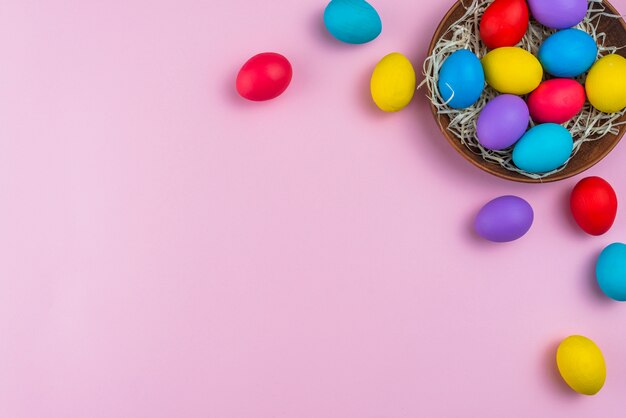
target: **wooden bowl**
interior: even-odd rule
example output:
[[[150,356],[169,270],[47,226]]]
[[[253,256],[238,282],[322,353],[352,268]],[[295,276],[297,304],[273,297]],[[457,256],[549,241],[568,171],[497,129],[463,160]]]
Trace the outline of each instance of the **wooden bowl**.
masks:
[[[449,143],[467,160],[479,168],[498,177],[514,181],[530,183],[541,183],[559,181],[576,175],[590,168],[604,158],[617,144],[626,131],[626,125],[620,125],[618,135],[608,134],[598,141],[584,142],[576,155],[572,158],[564,169],[559,172],[541,179],[532,179],[516,172],[510,171],[497,164],[489,162],[473,152],[447,131],[450,119],[447,115],[438,115],[435,107],[431,105],[432,112],[442,132]],[[623,19],[614,19],[602,18],[599,25],[599,30],[607,34],[606,45],[622,46],[626,44],[626,24]],[[458,0],[444,17],[436,30],[429,47],[428,56],[432,54],[436,43],[452,24],[462,17],[466,9],[462,0]],[[607,11],[615,15],[619,15],[618,11],[606,0],[603,3]],[[626,58],[626,49],[620,49],[618,53]],[[618,121],[626,123],[626,113]]]

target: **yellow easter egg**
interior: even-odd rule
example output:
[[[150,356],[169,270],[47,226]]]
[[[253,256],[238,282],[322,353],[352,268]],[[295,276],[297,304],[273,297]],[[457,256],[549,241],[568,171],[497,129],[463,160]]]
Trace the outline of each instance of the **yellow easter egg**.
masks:
[[[597,109],[606,113],[613,113],[621,111],[626,105],[626,59],[619,55],[611,54],[603,57],[593,65],[588,74],[585,84],[586,91],[589,102]]]
[[[530,93],[538,87],[542,80],[543,74],[543,69],[537,58],[529,52],[519,47],[503,47],[492,50],[483,57],[481,61],[487,83],[499,92],[509,94],[522,95]]]
[[[574,390],[579,393],[587,395],[594,395],[603,387],[606,377],[606,367],[603,355],[601,351],[593,341],[583,336],[575,335],[568,337],[561,342],[557,350],[556,359],[558,368],[562,377],[569,386]]]
[[[371,78],[370,87],[373,100],[380,109],[387,112],[393,112],[401,110],[408,105],[414,94],[416,87],[416,76],[412,65],[408,59],[400,53],[395,52],[385,56],[379,61],[374,70]]]

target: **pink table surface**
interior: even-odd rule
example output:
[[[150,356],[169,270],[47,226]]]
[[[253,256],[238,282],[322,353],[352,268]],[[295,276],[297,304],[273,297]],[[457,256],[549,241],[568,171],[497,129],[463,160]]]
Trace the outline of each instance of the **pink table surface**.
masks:
[[[568,192],[581,176],[555,184],[527,185],[503,181],[477,170],[454,152],[438,131],[422,91],[404,112],[383,115],[370,101],[368,83],[374,64],[385,54],[399,50],[420,67],[432,33],[451,1],[374,1],[385,25],[381,37],[363,46],[341,45],[324,32],[321,19],[325,1],[95,0],[5,0],[0,5],[0,416],[4,418],[194,417],[225,418],[574,417],[624,417],[626,402],[626,306],[605,298],[598,289],[593,274],[595,259],[605,244],[626,240],[626,214],[621,210],[613,229],[603,237],[588,237],[574,226],[567,208]],[[576,332],[593,338],[603,350],[608,367],[606,386],[595,398],[576,395],[561,382],[554,367],[555,347],[562,338]],[[496,245],[479,240],[470,230],[473,216],[486,201],[501,194],[518,194],[532,203],[537,218],[529,234],[515,243]],[[292,60],[295,78],[286,93],[275,101],[260,104],[242,101],[234,91],[234,76],[247,57],[265,50],[281,52]],[[623,144],[587,174],[604,176],[626,199],[626,148]],[[615,5],[626,11],[626,0],[615,0]]]

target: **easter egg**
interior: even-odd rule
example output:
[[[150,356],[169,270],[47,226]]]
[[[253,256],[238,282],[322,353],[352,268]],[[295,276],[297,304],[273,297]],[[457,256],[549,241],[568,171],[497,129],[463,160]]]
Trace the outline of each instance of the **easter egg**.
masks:
[[[501,150],[509,147],[524,135],[529,123],[529,110],[524,100],[517,96],[505,94],[496,97],[487,103],[479,115],[476,126],[477,137],[479,142],[483,147],[493,150]]]
[[[482,63],[487,83],[499,92],[502,93],[521,95],[527,94],[534,90],[541,82],[543,74],[543,69],[536,57],[529,52],[521,48],[515,47],[503,47],[492,50],[482,58]]]
[[[542,82],[537,89],[532,92],[528,98],[528,105],[532,119],[537,123],[550,123],[562,124],[569,120],[579,113],[583,107],[586,99],[585,91],[582,85],[573,79],[552,79]]]
[[[538,125],[528,130],[520,140],[515,145],[513,150],[512,159],[515,165],[519,168],[530,173],[545,173],[553,170],[564,164],[569,158],[573,149],[573,140],[569,131],[561,125],[550,123]]]
[[[528,0],[529,7],[532,15],[538,22],[550,28],[557,29],[562,29],[569,28],[578,24],[583,20],[587,12],[588,5],[586,0]]]
[[[593,341],[586,337],[578,335],[573,335],[564,339],[558,346],[556,356],[556,361],[559,372],[564,381],[575,391],[581,394],[588,395],[593,395],[599,392],[606,380],[606,367],[604,358],[600,349]]]
[[[609,113],[613,113],[621,111],[626,105],[626,59],[619,55],[611,54],[603,57],[594,64],[588,74],[585,84],[586,93],[589,101],[594,107],[602,112]]]
[[[249,100],[256,101],[263,101],[272,99],[280,95],[286,90],[292,79],[292,67],[288,60],[283,56],[276,53],[267,52],[256,55],[251,58],[243,65],[238,74],[236,81],[236,89],[241,96]]]
[[[493,199],[482,207],[476,217],[475,222],[475,229],[478,235],[489,241],[496,242],[509,242],[518,239],[527,233],[533,223],[534,215],[532,208],[528,202],[517,196],[508,195]]]
[[[572,191],[570,198],[570,205],[571,211],[576,222],[586,233],[593,235],[599,235],[603,234],[609,230],[613,224],[616,217],[618,203],[616,193],[609,183],[600,177],[587,177],[578,182]]]
[[[382,22],[377,12],[369,3],[364,0],[332,0],[327,6],[324,11],[324,22],[329,33],[337,39],[346,43],[353,44],[361,44],[369,42],[375,39],[382,32]]]
[[[370,87],[373,100],[380,109],[387,112],[394,112],[402,109],[408,105],[414,94],[416,87],[416,76],[411,62],[402,54],[396,52],[387,55],[376,65],[371,78]]]
[[[443,99],[449,107],[457,109],[469,107],[475,103],[480,97],[484,89],[485,79],[482,66],[475,54],[468,50],[465,49],[456,51],[446,58],[441,67],[438,80],[438,89]]]
[[[576,77],[589,70],[595,61],[598,51],[597,45],[593,38],[587,33],[581,30],[575,29],[565,29],[557,32],[545,39],[541,45],[538,52],[538,57],[545,71],[554,76],[559,77]]]
[[[614,243],[607,246],[601,253],[598,258],[596,265],[596,279],[601,290],[609,297],[617,301],[626,301],[626,244],[620,243]]]
[[[529,14],[527,5],[525,0],[496,0],[488,6],[481,19],[480,26],[480,34],[481,38],[487,47],[491,49],[508,46],[514,46],[521,40],[526,32],[529,22]]]

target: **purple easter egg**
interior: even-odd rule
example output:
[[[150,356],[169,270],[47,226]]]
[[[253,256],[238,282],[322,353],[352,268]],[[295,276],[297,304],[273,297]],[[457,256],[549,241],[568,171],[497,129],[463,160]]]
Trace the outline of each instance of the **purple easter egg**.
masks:
[[[478,118],[476,128],[478,141],[484,147],[491,150],[501,150],[510,147],[522,137],[527,130],[530,119],[529,110],[527,105],[524,100],[517,96],[508,94],[502,94],[489,101],[480,114]]]
[[[475,229],[478,234],[487,240],[495,242],[507,242],[515,240],[521,237],[527,233],[533,223],[534,215],[533,210],[529,203],[517,196],[507,195],[492,200],[482,207],[475,219]]]
[[[529,7],[532,15],[538,22],[550,28],[557,29],[563,29],[573,27],[583,20],[587,12],[588,4],[588,0],[528,0]]]

